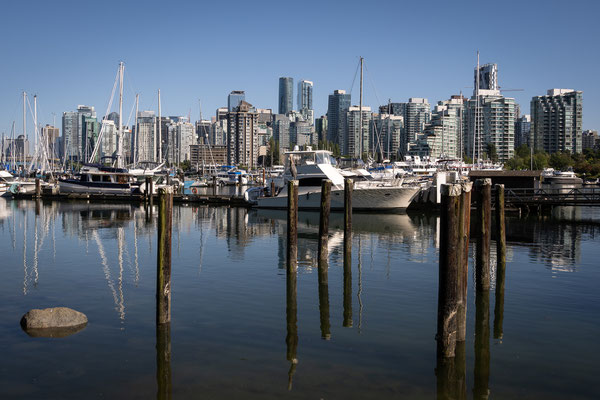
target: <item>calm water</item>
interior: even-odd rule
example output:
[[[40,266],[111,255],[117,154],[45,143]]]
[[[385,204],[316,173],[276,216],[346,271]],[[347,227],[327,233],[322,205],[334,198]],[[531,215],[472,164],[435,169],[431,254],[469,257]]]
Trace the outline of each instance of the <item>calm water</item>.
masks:
[[[442,377],[436,377],[436,331],[439,219],[434,215],[355,215],[351,272],[351,281],[344,281],[342,215],[332,214],[328,282],[320,290],[316,264],[318,214],[300,213],[297,288],[295,300],[286,295],[285,242],[285,213],[228,208],[175,206],[173,224],[172,318],[169,345],[162,342],[157,355],[155,317],[156,211],[151,218],[137,206],[78,202],[44,203],[0,199],[0,338],[0,394],[3,399],[155,398],[172,392],[173,398],[374,398],[434,398]],[[473,276],[470,270],[468,325],[464,364],[467,396],[489,392],[489,398],[591,399],[600,397],[597,383],[600,327],[600,209],[565,208],[541,219],[510,217],[507,221],[508,242],[506,279],[502,313],[497,306],[494,281],[486,306],[490,323],[476,331]],[[28,309],[66,305],[86,313],[90,322],[84,330],[65,339],[31,338],[20,329],[19,320]],[[475,368],[475,351],[490,357]]]

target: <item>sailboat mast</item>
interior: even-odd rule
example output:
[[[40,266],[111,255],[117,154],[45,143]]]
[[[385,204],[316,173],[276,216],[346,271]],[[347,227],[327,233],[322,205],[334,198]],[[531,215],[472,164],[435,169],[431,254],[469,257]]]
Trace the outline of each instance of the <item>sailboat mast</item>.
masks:
[[[26,120],[26,93],[27,92],[23,91],[23,136],[21,154],[22,167],[22,171],[24,171],[25,161],[25,146],[27,142]]]
[[[139,157],[139,144],[138,123],[138,114],[139,98],[139,94],[136,94],[136,99],[135,120],[135,127],[134,146],[131,147],[134,149],[133,160],[134,168],[135,166],[136,168]]]
[[[123,130],[122,117],[123,95],[123,89],[124,67],[124,63],[120,61],[119,70],[119,121],[118,132],[116,162],[116,168],[123,168],[122,150],[123,146]]]
[[[359,158],[361,158],[364,151],[364,141],[363,134],[364,136],[363,127],[363,115],[362,111],[363,101],[363,58],[361,55],[360,60],[360,89],[359,110],[359,114],[360,144],[359,148],[360,150]]]
[[[162,129],[161,110],[161,106],[160,89],[158,89],[158,162],[161,163],[162,161]]]

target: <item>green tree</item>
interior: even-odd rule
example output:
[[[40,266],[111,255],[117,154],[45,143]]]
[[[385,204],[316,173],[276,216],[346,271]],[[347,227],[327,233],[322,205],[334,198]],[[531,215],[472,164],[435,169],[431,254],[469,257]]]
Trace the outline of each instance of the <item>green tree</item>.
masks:
[[[493,143],[487,143],[487,153],[492,162],[497,162],[498,160],[498,156],[496,148],[496,145]]]

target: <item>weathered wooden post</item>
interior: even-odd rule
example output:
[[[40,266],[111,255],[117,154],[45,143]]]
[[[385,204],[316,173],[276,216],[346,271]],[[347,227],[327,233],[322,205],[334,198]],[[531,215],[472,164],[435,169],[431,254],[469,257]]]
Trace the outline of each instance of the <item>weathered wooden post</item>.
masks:
[[[276,189],[275,188],[275,184],[274,180],[271,180],[270,187],[270,195],[271,197],[275,197],[276,193],[275,194]]]
[[[297,261],[297,232],[298,210],[298,180],[290,180],[288,183],[288,202],[287,225],[287,257],[290,262],[288,263],[295,266]]]
[[[288,372],[288,390],[292,390],[292,379],[298,362],[297,357],[298,336],[297,319],[297,271],[295,266],[290,265],[291,260],[288,259],[288,265],[286,273],[286,313],[287,331],[286,340],[287,352],[286,357],[289,362],[290,360],[290,368]]]
[[[39,178],[35,178],[35,196],[36,198],[40,198],[41,196],[41,182]]]
[[[171,364],[171,350],[170,327],[170,323],[162,323],[156,325],[156,349],[157,371],[156,375],[157,383],[157,399],[162,400],[168,400],[172,398]]]
[[[459,255],[462,251],[459,245],[459,221],[461,217],[460,212],[460,200],[462,189],[460,184],[443,184],[441,188],[441,199],[439,273],[438,307],[437,338],[437,352],[438,358],[447,358],[454,357],[455,352],[457,329],[457,317],[459,297],[459,282],[460,276]]]
[[[323,179],[321,187],[320,215],[319,228],[319,241],[318,254],[319,260],[327,259],[328,255],[328,234],[330,210],[330,199],[332,182],[328,179]]]
[[[344,182],[344,240],[345,252],[348,252],[347,248],[351,250],[352,226],[352,203],[353,183],[353,179],[346,178]]]
[[[171,246],[172,224],[173,193],[170,187],[160,188],[159,199],[158,232],[157,249],[157,323],[162,324],[170,322],[171,314]]]
[[[505,280],[506,258],[506,244],[505,219],[504,185],[496,185],[496,205],[495,209],[496,219],[496,233],[497,255],[497,267],[496,278],[495,297],[494,320],[494,339],[502,339],[503,333],[503,312],[504,294]]]
[[[476,290],[489,290],[490,286],[490,241],[491,219],[491,179],[488,178],[484,179],[478,179],[475,183],[477,190],[477,236],[476,259]]]
[[[472,182],[462,183],[462,192],[460,198],[459,225],[459,266],[459,300],[457,318],[457,341],[462,342],[466,340],[466,325],[467,303],[468,279],[468,251],[469,243],[470,221],[471,198]]]

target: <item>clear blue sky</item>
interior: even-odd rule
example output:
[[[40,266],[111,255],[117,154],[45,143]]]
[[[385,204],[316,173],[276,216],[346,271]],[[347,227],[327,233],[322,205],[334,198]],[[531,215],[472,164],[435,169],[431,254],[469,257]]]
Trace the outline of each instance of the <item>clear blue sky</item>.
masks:
[[[528,113],[531,96],[544,94],[548,88],[571,88],[584,91],[584,129],[600,129],[599,28],[600,1],[388,1],[371,2],[337,1],[231,1],[227,2],[165,1],[57,1],[7,1],[3,3],[0,24],[0,132],[8,134],[13,120],[17,121],[17,132],[21,131],[21,91],[39,95],[39,123],[51,123],[54,112],[59,128],[62,112],[75,109],[78,104],[95,105],[99,116],[104,116],[119,60],[126,62],[124,123],[129,115],[136,93],[140,93],[140,109],[157,109],[157,89],[161,89],[163,115],[186,115],[191,111],[192,121],[198,118],[198,99],[202,101],[203,117],[210,118],[218,106],[224,106],[230,90],[246,90],[246,100],[257,107],[277,109],[278,77],[294,77],[294,92],[299,79],[314,80],[314,105],[316,117],[326,112],[328,94],[337,89],[350,90],[359,56],[366,59],[366,70],[364,103],[375,108],[388,100],[405,101],[410,97],[426,97],[433,104],[461,91],[470,96],[477,48],[481,53],[481,63],[498,63],[500,85],[505,88],[523,88],[523,92],[506,92],[507,96],[515,97],[523,113]],[[358,88],[355,83],[352,103],[358,103]]]

